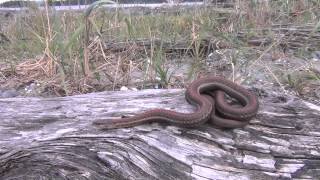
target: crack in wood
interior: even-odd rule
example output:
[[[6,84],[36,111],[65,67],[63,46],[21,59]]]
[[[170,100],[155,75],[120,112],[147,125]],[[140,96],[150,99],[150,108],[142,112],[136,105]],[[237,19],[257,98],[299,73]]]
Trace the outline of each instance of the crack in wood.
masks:
[[[25,177],[31,179],[49,179],[55,177],[74,179],[86,178],[91,179],[187,179],[299,179],[307,178],[316,179],[320,174],[320,134],[318,106],[291,95],[279,94],[275,92],[266,91],[260,96],[261,108],[257,117],[247,126],[241,129],[228,130],[218,129],[208,124],[192,128],[182,128],[166,124],[152,123],[130,128],[102,131],[91,125],[93,121],[100,118],[107,118],[115,113],[122,114],[126,112],[138,113],[154,106],[185,112],[194,112],[194,107],[187,104],[183,97],[184,90],[144,90],[133,92],[106,92],[59,98],[46,99],[42,98],[26,98],[0,99],[0,179]],[[144,103],[139,103],[142,98]],[[127,96],[129,98],[123,103]]]

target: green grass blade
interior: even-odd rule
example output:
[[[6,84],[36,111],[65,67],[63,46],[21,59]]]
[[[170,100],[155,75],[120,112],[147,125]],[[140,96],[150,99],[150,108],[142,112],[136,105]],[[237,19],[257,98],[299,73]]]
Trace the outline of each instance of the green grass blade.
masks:
[[[118,4],[113,1],[109,0],[100,0],[98,1],[97,1],[93,3],[86,9],[85,14],[85,18],[86,18],[90,15],[93,10],[102,6],[106,4]]]

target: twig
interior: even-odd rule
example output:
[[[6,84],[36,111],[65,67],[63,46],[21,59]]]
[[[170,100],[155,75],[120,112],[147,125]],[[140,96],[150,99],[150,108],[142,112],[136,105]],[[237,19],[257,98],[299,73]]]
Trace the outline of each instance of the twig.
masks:
[[[283,85],[282,84],[276,76],[271,70],[268,66],[264,66],[265,68],[272,76],[276,81],[283,91],[283,92],[287,94],[287,90],[285,90]]]
[[[7,79],[3,73],[1,71],[0,74],[4,79],[4,80],[8,80]]]
[[[274,47],[274,46],[279,45],[284,36],[280,38],[275,42],[273,43],[265,50],[263,52],[257,59],[248,66],[248,69],[252,67],[254,65],[259,61],[260,61],[262,57]]]
[[[114,78],[113,86],[113,90],[115,90],[115,87],[117,83],[117,78],[120,64],[121,59],[120,55],[118,58],[117,65]]]

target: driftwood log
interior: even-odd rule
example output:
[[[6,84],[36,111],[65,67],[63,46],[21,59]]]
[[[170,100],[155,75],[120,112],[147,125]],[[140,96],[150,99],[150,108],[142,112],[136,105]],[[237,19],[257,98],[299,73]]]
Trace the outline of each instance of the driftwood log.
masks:
[[[269,46],[274,43],[278,45],[284,50],[296,50],[300,48],[311,51],[316,51],[319,46],[320,48],[320,30],[314,30],[315,24],[309,24],[302,26],[295,26],[288,24],[290,25],[273,25],[271,29],[262,29],[261,32],[264,35],[252,37],[248,37],[247,38],[248,34],[244,32],[240,32],[237,34],[237,38],[250,46]],[[148,52],[152,48],[158,48],[162,49],[165,53],[175,53],[179,54],[192,53],[197,49],[202,55],[207,55],[214,50],[219,49],[223,49],[232,48],[232,44],[218,38],[213,38],[211,34],[209,37],[204,37],[200,40],[195,43],[187,40],[173,41],[164,41],[160,39],[154,39],[151,41],[148,39],[141,39],[131,40],[123,42],[115,41],[109,41],[104,44],[106,50],[114,52],[118,52],[127,51],[133,49],[142,53],[145,53],[146,49]],[[275,39],[268,38],[264,38],[271,32],[275,34]]]
[[[22,98],[0,99],[0,179],[132,179],[264,179],[318,179],[320,175],[320,106],[289,95],[282,95],[277,92],[269,91],[255,90],[260,97],[261,106],[257,117],[251,121],[249,125],[242,129],[226,130],[217,129],[208,124],[193,128],[183,128],[157,123],[147,124],[131,128],[103,131],[92,126],[92,121],[112,116],[119,116],[123,114],[132,114],[152,108],[165,108],[183,112],[191,112],[195,109],[184,100],[184,90],[150,90],[123,92],[105,92],[58,98]]]

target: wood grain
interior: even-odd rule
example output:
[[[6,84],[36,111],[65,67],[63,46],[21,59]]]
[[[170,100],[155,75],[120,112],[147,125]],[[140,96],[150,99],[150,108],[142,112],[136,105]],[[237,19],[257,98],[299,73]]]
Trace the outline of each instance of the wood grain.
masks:
[[[130,128],[102,131],[91,125],[93,121],[103,118],[137,113],[141,111],[156,108],[165,108],[182,112],[190,112],[195,109],[184,100],[184,90],[174,89],[170,90],[151,90],[120,92],[106,92],[59,98],[22,98],[0,99],[0,179],[128,179],[294,179],[317,179],[320,175],[320,106],[302,100],[294,96],[286,95],[271,91],[266,92],[262,90],[255,89],[260,98],[261,106],[257,117],[245,128],[232,130],[222,130],[215,128],[208,124],[193,128],[183,128],[157,123],[143,125]]]

